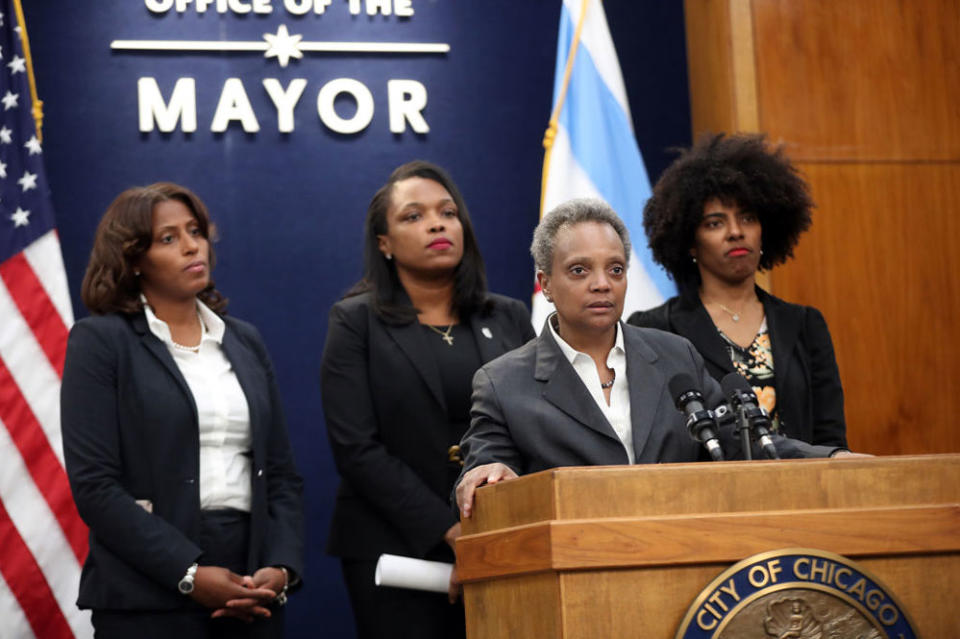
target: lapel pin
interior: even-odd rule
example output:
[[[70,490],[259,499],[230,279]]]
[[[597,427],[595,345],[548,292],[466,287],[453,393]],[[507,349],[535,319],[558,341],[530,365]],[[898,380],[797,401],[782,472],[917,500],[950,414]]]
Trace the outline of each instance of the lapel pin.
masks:
[[[492,333],[488,327],[485,326],[481,328],[481,333],[488,339],[492,339]]]

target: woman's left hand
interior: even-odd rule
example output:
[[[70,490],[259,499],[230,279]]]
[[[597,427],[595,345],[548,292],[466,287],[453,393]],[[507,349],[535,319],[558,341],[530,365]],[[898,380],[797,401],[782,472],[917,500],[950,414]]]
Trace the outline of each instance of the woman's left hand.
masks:
[[[275,592],[279,596],[287,585],[287,578],[283,570],[277,567],[262,567],[252,577],[252,588],[267,588]]]
[[[227,601],[224,608],[220,608],[213,613],[211,617],[235,617],[249,622],[259,615],[268,619],[271,615],[270,610],[262,605],[262,601],[252,598],[240,598]],[[253,576],[243,576],[243,587],[254,589],[266,588],[274,592],[277,597],[283,592],[287,577],[280,568],[272,567],[264,567],[255,572]]]
[[[455,563],[451,572],[448,587],[448,599],[450,604],[455,604],[461,595],[462,593],[462,587],[457,576],[457,571]]]

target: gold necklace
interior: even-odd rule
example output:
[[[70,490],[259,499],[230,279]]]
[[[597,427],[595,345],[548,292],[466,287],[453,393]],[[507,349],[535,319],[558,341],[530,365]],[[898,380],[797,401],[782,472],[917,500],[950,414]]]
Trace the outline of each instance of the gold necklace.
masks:
[[[453,324],[448,325],[448,327],[443,331],[429,324],[425,324],[425,326],[434,332],[441,336],[441,339],[446,342],[448,346],[452,346],[454,342],[454,338],[451,334]]]
[[[718,306],[724,311],[729,314],[734,322],[739,322],[741,317],[740,318],[740,313],[733,311],[721,303],[717,302]]]

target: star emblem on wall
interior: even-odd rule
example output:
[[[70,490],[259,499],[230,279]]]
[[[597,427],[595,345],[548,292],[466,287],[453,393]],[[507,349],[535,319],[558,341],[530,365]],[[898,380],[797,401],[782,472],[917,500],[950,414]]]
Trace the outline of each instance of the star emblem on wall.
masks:
[[[303,36],[299,34],[295,35],[290,35],[287,29],[286,25],[280,25],[276,34],[264,33],[263,37],[269,45],[264,55],[267,58],[276,57],[281,67],[286,67],[291,57],[299,59],[303,57],[303,53],[300,49],[299,44]]]

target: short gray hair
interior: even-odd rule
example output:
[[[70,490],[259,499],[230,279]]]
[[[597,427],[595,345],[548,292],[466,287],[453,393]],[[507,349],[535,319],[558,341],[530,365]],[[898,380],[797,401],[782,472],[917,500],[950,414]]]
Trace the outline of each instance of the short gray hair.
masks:
[[[563,203],[557,206],[544,216],[534,231],[533,239],[530,249],[537,270],[550,275],[551,271],[557,233],[564,228],[587,222],[605,223],[611,226],[619,236],[623,245],[626,259],[624,267],[628,267],[631,251],[631,244],[627,228],[615,211],[605,201],[595,198],[578,198]]]

